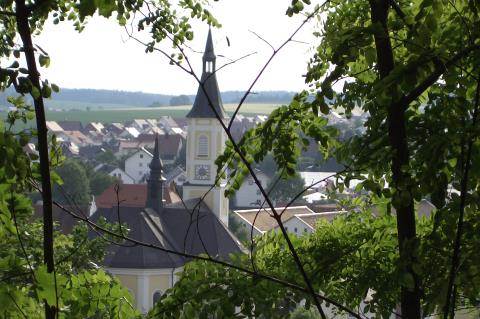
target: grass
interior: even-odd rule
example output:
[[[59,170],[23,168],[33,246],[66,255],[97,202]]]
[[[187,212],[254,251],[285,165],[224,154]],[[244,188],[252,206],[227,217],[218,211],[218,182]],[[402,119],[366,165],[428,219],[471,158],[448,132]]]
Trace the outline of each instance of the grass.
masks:
[[[124,108],[131,108],[131,106],[121,105],[123,104],[103,103],[91,103],[87,102],[69,101],[59,101],[51,99],[45,99],[44,101],[47,109],[51,109],[58,110],[58,109],[65,110],[76,110],[80,111],[89,109],[94,110],[100,110],[104,109],[107,110],[113,108],[117,109]]]
[[[136,119],[140,119],[157,118],[161,116],[170,116],[176,118],[180,118],[185,117],[188,112],[191,108],[191,105],[186,106],[170,106],[150,108],[116,108],[100,110],[69,110],[47,111],[47,120],[58,121],[64,120],[81,121],[82,123],[93,122],[100,122],[104,123],[121,122]],[[246,104],[242,106],[240,113],[246,116],[267,115],[277,107],[277,105],[265,104]],[[227,112],[231,115],[237,106],[236,104],[226,104],[224,107]]]

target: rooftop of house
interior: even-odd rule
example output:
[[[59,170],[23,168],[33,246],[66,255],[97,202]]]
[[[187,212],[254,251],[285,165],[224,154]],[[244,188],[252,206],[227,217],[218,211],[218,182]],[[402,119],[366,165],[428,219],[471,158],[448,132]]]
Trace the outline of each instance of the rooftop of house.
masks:
[[[295,215],[295,217],[299,219],[309,226],[313,229],[316,225],[319,220],[325,220],[329,222],[330,222],[337,217],[345,213],[344,211],[335,211],[331,212],[327,212],[308,214]]]
[[[53,121],[46,121],[46,125],[49,131],[56,132],[62,132],[63,130],[63,129],[57,122]]]
[[[263,208],[255,208],[257,209],[239,210],[234,211],[240,218],[246,221],[260,231],[265,232],[273,229],[278,226],[277,222],[273,217],[271,209]],[[306,206],[293,206],[288,208],[280,207],[275,209],[281,216],[282,223],[297,215],[306,214],[310,214],[314,213],[311,209]]]
[[[117,207],[118,203],[122,207],[145,207],[147,196],[147,184],[120,184],[116,185],[113,185],[108,188],[101,194],[96,197],[95,201],[97,208],[106,208]],[[175,191],[175,190],[168,187],[164,187],[164,198],[166,205],[180,201],[180,197]],[[117,193],[117,186],[118,188],[118,196]]]
[[[160,148],[160,154],[162,158],[176,156],[179,152],[182,141],[182,136],[175,134],[167,134],[165,135],[158,135],[158,137]],[[150,134],[140,134],[137,138],[130,140],[125,141],[125,140],[120,141],[119,149],[124,149],[126,150],[131,149],[135,150],[141,148],[152,149],[154,144],[156,135]]]
[[[57,123],[63,130],[68,131],[81,131],[83,130],[83,126],[81,122],[79,121],[58,121]]]
[[[89,137],[79,131],[64,131],[60,134],[62,134],[65,136],[71,141],[78,145],[90,145],[94,144],[93,140]]]

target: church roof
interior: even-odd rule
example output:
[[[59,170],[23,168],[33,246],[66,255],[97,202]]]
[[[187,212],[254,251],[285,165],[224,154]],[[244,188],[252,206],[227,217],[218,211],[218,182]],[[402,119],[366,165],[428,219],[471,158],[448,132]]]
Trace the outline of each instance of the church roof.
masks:
[[[198,204],[200,199],[190,199],[183,203],[179,202],[164,206],[163,210],[159,213],[150,208],[136,207],[122,207],[117,211],[117,207],[105,208],[99,208],[92,218],[94,222],[102,215],[109,223],[117,223],[120,215],[120,221],[128,225],[129,231],[128,236],[139,241],[161,247],[167,250],[175,252],[183,252],[194,255],[207,253],[213,257],[227,258],[230,253],[242,251],[239,243],[226,227],[204,203]],[[164,268],[175,268],[183,265],[189,259],[173,253],[139,245],[134,245],[126,242],[121,245],[111,245],[107,250],[107,255],[104,261],[104,266],[112,268],[132,268],[141,269]]]
[[[141,208],[145,207],[147,198],[147,184],[118,184],[118,197],[117,194],[116,185],[112,185],[101,194],[95,197],[95,203],[98,208],[108,208],[117,207],[118,201],[122,207],[137,207]],[[180,200],[178,195],[172,187],[164,187],[164,197],[166,204],[169,204]]]
[[[203,58],[203,71],[195,100],[191,110],[186,116],[189,118],[216,118],[215,112],[211,108],[215,109],[220,118],[225,118],[225,113],[216,77],[216,70],[215,65],[216,57],[214,51],[211,30],[209,30],[207,41]],[[206,63],[212,63],[212,68],[210,71],[206,67]]]

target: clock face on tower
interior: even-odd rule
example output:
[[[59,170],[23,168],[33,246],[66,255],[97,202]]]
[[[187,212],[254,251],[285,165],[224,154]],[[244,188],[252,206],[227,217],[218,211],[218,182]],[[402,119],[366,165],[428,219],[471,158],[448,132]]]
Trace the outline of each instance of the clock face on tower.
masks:
[[[200,180],[209,180],[210,178],[210,165],[205,164],[201,164],[199,165],[195,165],[195,179]]]

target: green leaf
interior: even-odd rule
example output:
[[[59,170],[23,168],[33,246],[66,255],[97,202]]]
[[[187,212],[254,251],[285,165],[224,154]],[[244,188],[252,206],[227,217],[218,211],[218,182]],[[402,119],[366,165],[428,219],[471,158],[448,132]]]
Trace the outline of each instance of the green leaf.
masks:
[[[50,63],[50,57],[48,56],[46,56],[42,54],[40,54],[39,59],[40,66],[45,67],[49,67]]]
[[[39,300],[46,300],[49,305],[56,305],[56,299],[55,280],[53,272],[49,274],[45,265],[41,265],[35,272],[35,276],[37,284],[37,289],[36,289]]]
[[[365,50],[365,57],[367,64],[371,66],[376,60],[376,52],[375,48],[371,47],[367,47]]]
[[[94,14],[97,8],[96,7],[95,0],[80,0],[79,4],[78,5],[79,14],[81,18],[86,18],[84,17],[90,16]]]
[[[34,99],[38,99],[40,96],[40,92],[37,87],[33,86],[31,88],[30,94],[31,92],[31,94]]]
[[[449,160],[448,159],[448,164],[451,168],[455,168],[457,164],[457,158],[453,158]]]
[[[48,98],[51,97],[52,90],[48,84],[45,84],[42,88],[42,95],[44,98]]]

